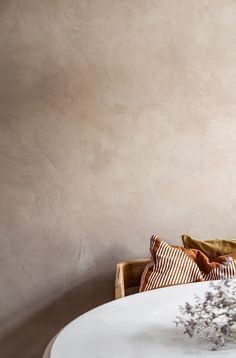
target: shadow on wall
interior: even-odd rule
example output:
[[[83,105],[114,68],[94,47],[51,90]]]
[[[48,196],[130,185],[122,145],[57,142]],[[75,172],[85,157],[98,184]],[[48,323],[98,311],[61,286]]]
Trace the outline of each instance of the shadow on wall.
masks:
[[[92,278],[85,283],[72,288],[68,291],[40,310],[23,322],[17,327],[3,336],[0,340],[0,357],[17,358],[41,358],[46,347],[50,340],[69,322],[81,314],[97,306],[114,299],[114,273]]]
[[[115,250],[104,250],[104,253],[99,258],[96,258],[96,264],[98,268],[103,268],[103,273],[99,273],[95,276],[88,275],[88,281],[74,286],[65,292],[55,298],[49,303],[40,309],[35,308],[35,313],[30,316],[15,327],[4,334],[0,338],[0,357],[15,358],[42,358],[44,351],[51,340],[65,325],[80,315],[100,305],[108,302],[114,300],[115,280],[115,275],[116,263],[123,260],[132,259],[133,257],[129,250],[124,250],[120,244],[117,244]]]

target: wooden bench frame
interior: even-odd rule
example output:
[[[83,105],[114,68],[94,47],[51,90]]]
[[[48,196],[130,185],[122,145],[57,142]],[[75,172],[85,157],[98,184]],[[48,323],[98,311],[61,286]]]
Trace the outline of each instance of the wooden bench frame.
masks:
[[[118,263],[116,268],[115,291],[115,299],[124,298],[127,294],[127,290],[131,289],[132,287],[133,291],[132,293],[137,293],[140,283],[141,276],[145,267],[150,261],[150,259],[138,259],[130,261]]]

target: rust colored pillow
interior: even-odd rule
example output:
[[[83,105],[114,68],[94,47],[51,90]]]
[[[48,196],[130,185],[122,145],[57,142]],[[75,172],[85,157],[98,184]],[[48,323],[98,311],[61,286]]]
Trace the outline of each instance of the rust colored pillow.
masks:
[[[208,256],[212,258],[219,257],[217,256],[223,255],[227,255],[232,253],[236,253],[236,240],[217,239],[202,241],[204,240],[197,240],[188,235],[182,235],[182,240],[183,244],[186,249],[197,249],[201,251]]]
[[[225,279],[236,277],[236,254],[221,256],[217,257],[214,261],[209,259],[205,254],[198,250],[194,249],[188,249],[181,247],[174,247],[161,240],[157,235],[152,235],[150,242],[150,250],[152,258],[151,262],[146,267],[142,275],[140,287],[140,292],[173,285],[212,280]]]

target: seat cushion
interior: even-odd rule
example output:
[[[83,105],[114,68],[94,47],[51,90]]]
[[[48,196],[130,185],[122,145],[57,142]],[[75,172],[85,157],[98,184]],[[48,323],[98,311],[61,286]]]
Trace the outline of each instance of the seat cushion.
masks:
[[[181,247],[174,247],[163,241],[156,235],[152,235],[150,242],[150,250],[152,258],[151,262],[146,266],[142,275],[140,287],[140,292],[173,285],[212,280],[225,279],[236,277],[236,254],[219,256],[213,260],[199,250],[193,249],[188,249]]]
[[[215,258],[221,255],[227,255],[232,253],[236,253],[236,240],[217,239],[204,241],[195,239],[188,235],[182,235],[182,240],[183,244],[186,249],[197,249],[199,250],[211,258]]]

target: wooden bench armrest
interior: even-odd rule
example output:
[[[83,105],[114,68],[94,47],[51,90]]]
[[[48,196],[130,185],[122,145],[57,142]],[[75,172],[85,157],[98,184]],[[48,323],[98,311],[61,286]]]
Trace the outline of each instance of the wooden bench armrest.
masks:
[[[150,259],[136,259],[138,260],[133,260],[131,261],[118,263],[116,269],[115,290],[115,299],[125,297],[126,293],[126,289],[133,287],[139,286],[140,282],[141,276],[145,267],[150,261]]]

